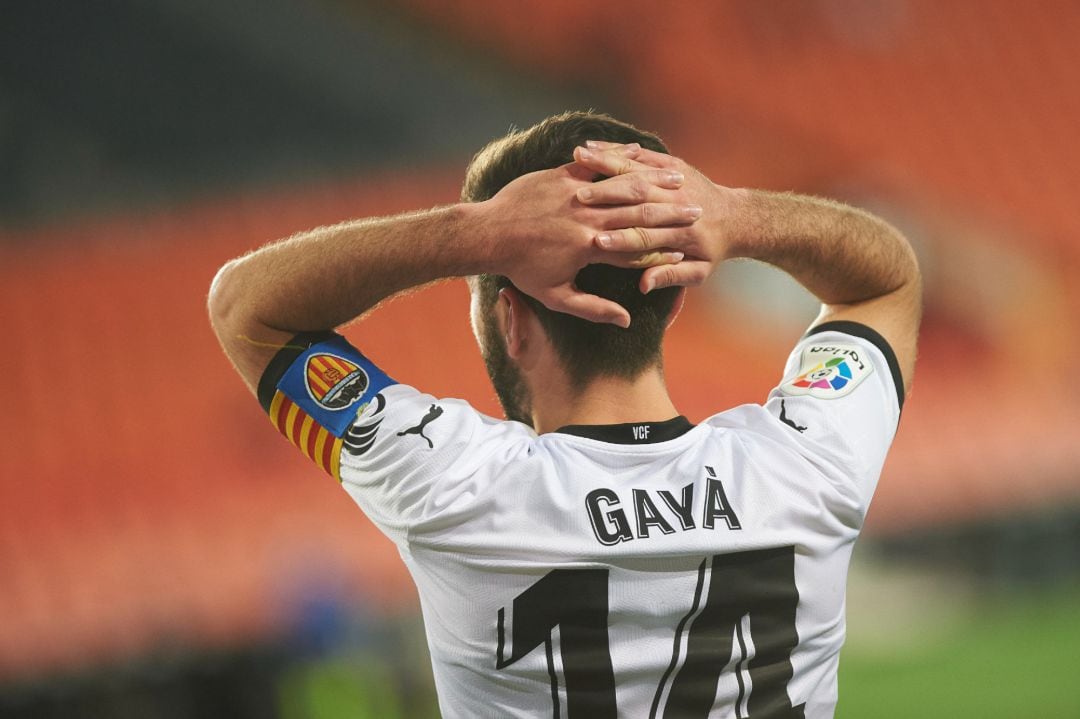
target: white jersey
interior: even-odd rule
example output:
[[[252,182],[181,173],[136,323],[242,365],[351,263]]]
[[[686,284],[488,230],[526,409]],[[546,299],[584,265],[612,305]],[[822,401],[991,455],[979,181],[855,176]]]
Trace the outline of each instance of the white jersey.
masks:
[[[875,331],[855,323],[831,323],[812,330],[793,350],[781,382],[764,405],[745,405],[714,415],[695,427],[681,418],[622,425],[568,427],[540,436],[524,425],[483,416],[462,400],[434,398],[390,379],[337,335],[302,337],[270,364],[259,394],[274,423],[310,457],[336,476],[370,519],[395,542],[419,589],[441,711],[447,717],[713,717],[717,718],[832,717],[837,697],[837,664],[845,630],[844,597],[849,558],[899,419],[903,392],[893,351]]]

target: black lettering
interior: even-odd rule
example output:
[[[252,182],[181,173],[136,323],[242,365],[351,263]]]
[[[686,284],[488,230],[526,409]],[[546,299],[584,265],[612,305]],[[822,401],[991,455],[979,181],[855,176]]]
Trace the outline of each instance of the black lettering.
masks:
[[[810,348],[809,354],[824,353],[837,354],[847,356],[858,363],[860,369],[864,369],[865,365],[855,350],[846,349],[838,347],[828,346],[816,346]]]
[[[664,716],[687,717],[709,716],[714,704],[721,665],[734,654],[736,658],[734,670],[739,692],[736,702],[736,716],[804,719],[806,705],[793,706],[787,690],[794,673],[790,655],[800,640],[795,627],[799,596],[794,577],[794,547],[786,547],[713,556],[709,587],[704,606],[694,620],[686,642],[686,660],[673,680]],[[748,656],[743,620],[747,614],[754,655]],[[739,710],[745,700],[745,713]]]
[[[587,509],[595,536],[604,545],[614,545],[634,538],[629,522],[624,511],[620,508],[604,511],[600,505],[601,500],[608,505],[619,505],[620,501],[617,494],[609,489],[601,488],[589,492],[586,497]],[[608,527],[614,524],[614,532]]]
[[[679,502],[669,490],[661,490],[659,494],[668,507],[678,516],[682,529],[687,531],[696,527],[693,517],[693,493],[694,485],[691,483],[682,488],[682,503]]]
[[[637,525],[638,537],[643,538],[649,538],[649,526],[657,526],[665,534],[672,534],[675,530],[660,514],[658,509],[646,490],[634,489],[633,493]]]
[[[707,484],[706,497],[703,516],[703,527],[714,530],[716,518],[721,518],[725,521],[729,529],[736,530],[741,529],[741,524],[727,498],[722,483],[717,479],[709,478]]]

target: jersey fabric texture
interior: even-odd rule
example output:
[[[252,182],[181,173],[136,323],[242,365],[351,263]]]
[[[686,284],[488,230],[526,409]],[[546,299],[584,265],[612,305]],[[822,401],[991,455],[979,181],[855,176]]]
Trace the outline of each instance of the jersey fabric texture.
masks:
[[[895,355],[881,336],[864,325],[837,322],[818,326],[791,353],[782,380],[763,405],[736,406],[693,426],[684,418],[645,418],[633,424],[569,427],[539,436],[523,424],[485,417],[462,400],[436,398],[395,382],[336,334],[300,336],[271,363],[259,387],[260,399],[277,427],[318,464],[337,478],[370,519],[395,542],[418,587],[441,710],[445,717],[721,717],[833,717],[837,694],[837,665],[845,630],[844,599],[848,563],[899,419],[904,392]]]

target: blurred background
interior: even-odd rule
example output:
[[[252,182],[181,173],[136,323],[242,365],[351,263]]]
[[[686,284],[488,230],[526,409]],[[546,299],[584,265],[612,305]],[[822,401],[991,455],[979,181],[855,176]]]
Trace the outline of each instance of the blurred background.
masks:
[[[719,183],[830,195],[876,211],[902,228],[918,249],[927,283],[919,375],[855,556],[849,591],[849,638],[841,664],[839,717],[1080,717],[1080,380],[1080,210],[1080,4],[1062,1],[800,0],[570,1],[310,0],[40,0],[0,5],[0,306],[7,346],[0,357],[4,409],[0,421],[0,717],[235,717],[434,717],[437,713],[415,590],[395,551],[337,486],[277,435],[218,350],[203,309],[210,280],[223,262],[263,243],[316,225],[455,201],[465,163],[486,140],[566,109],[595,108],[659,133],[672,149]],[[740,263],[695,292],[670,336],[667,364],[675,400],[694,422],[735,403],[763,401],[816,305],[776,271]],[[465,283],[455,280],[396,301],[345,333],[393,376],[438,395],[465,397],[486,413],[499,413],[468,330]]]

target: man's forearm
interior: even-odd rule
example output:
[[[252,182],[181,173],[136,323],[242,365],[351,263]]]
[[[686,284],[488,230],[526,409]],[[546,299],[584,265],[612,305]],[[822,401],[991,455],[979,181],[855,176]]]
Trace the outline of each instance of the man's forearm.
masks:
[[[397,292],[441,278],[484,271],[482,235],[465,231],[466,222],[462,206],[451,206],[402,215],[354,221],[318,228],[264,247],[226,265],[217,278],[212,295],[226,295],[218,298],[222,314],[246,317],[274,330],[291,333],[334,328],[351,320]]]
[[[312,230],[264,247],[225,265],[216,277],[210,291],[209,308],[212,325],[227,355],[253,393],[267,363],[292,336],[302,332],[328,330],[349,322],[394,293],[444,277],[489,271],[486,261],[490,256],[484,237],[467,218],[468,206],[458,205],[396,216],[353,221]]]
[[[921,278],[914,252],[904,237],[892,226],[869,213],[831,201],[810,197],[754,191],[738,191],[736,203],[742,205],[728,233],[728,256],[754,258],[781,268],[802,284],[824,303],[815,324],[836,320],[847,320],[869,325],[885,338],[897,357],[906,390],[910,390],[915,364],[919,321],[921,314]]]
[[[866,301],[891,293],[918,279],[917,265],[911,247],[898,231],[882,220],[866,212],[832,201],[800,195],[751,190],[738,192],[738,209],[733,216],[738,220],[727,228],[728,256],[750,258],[774,265],[790,274],[826,305],[847,305]]]

